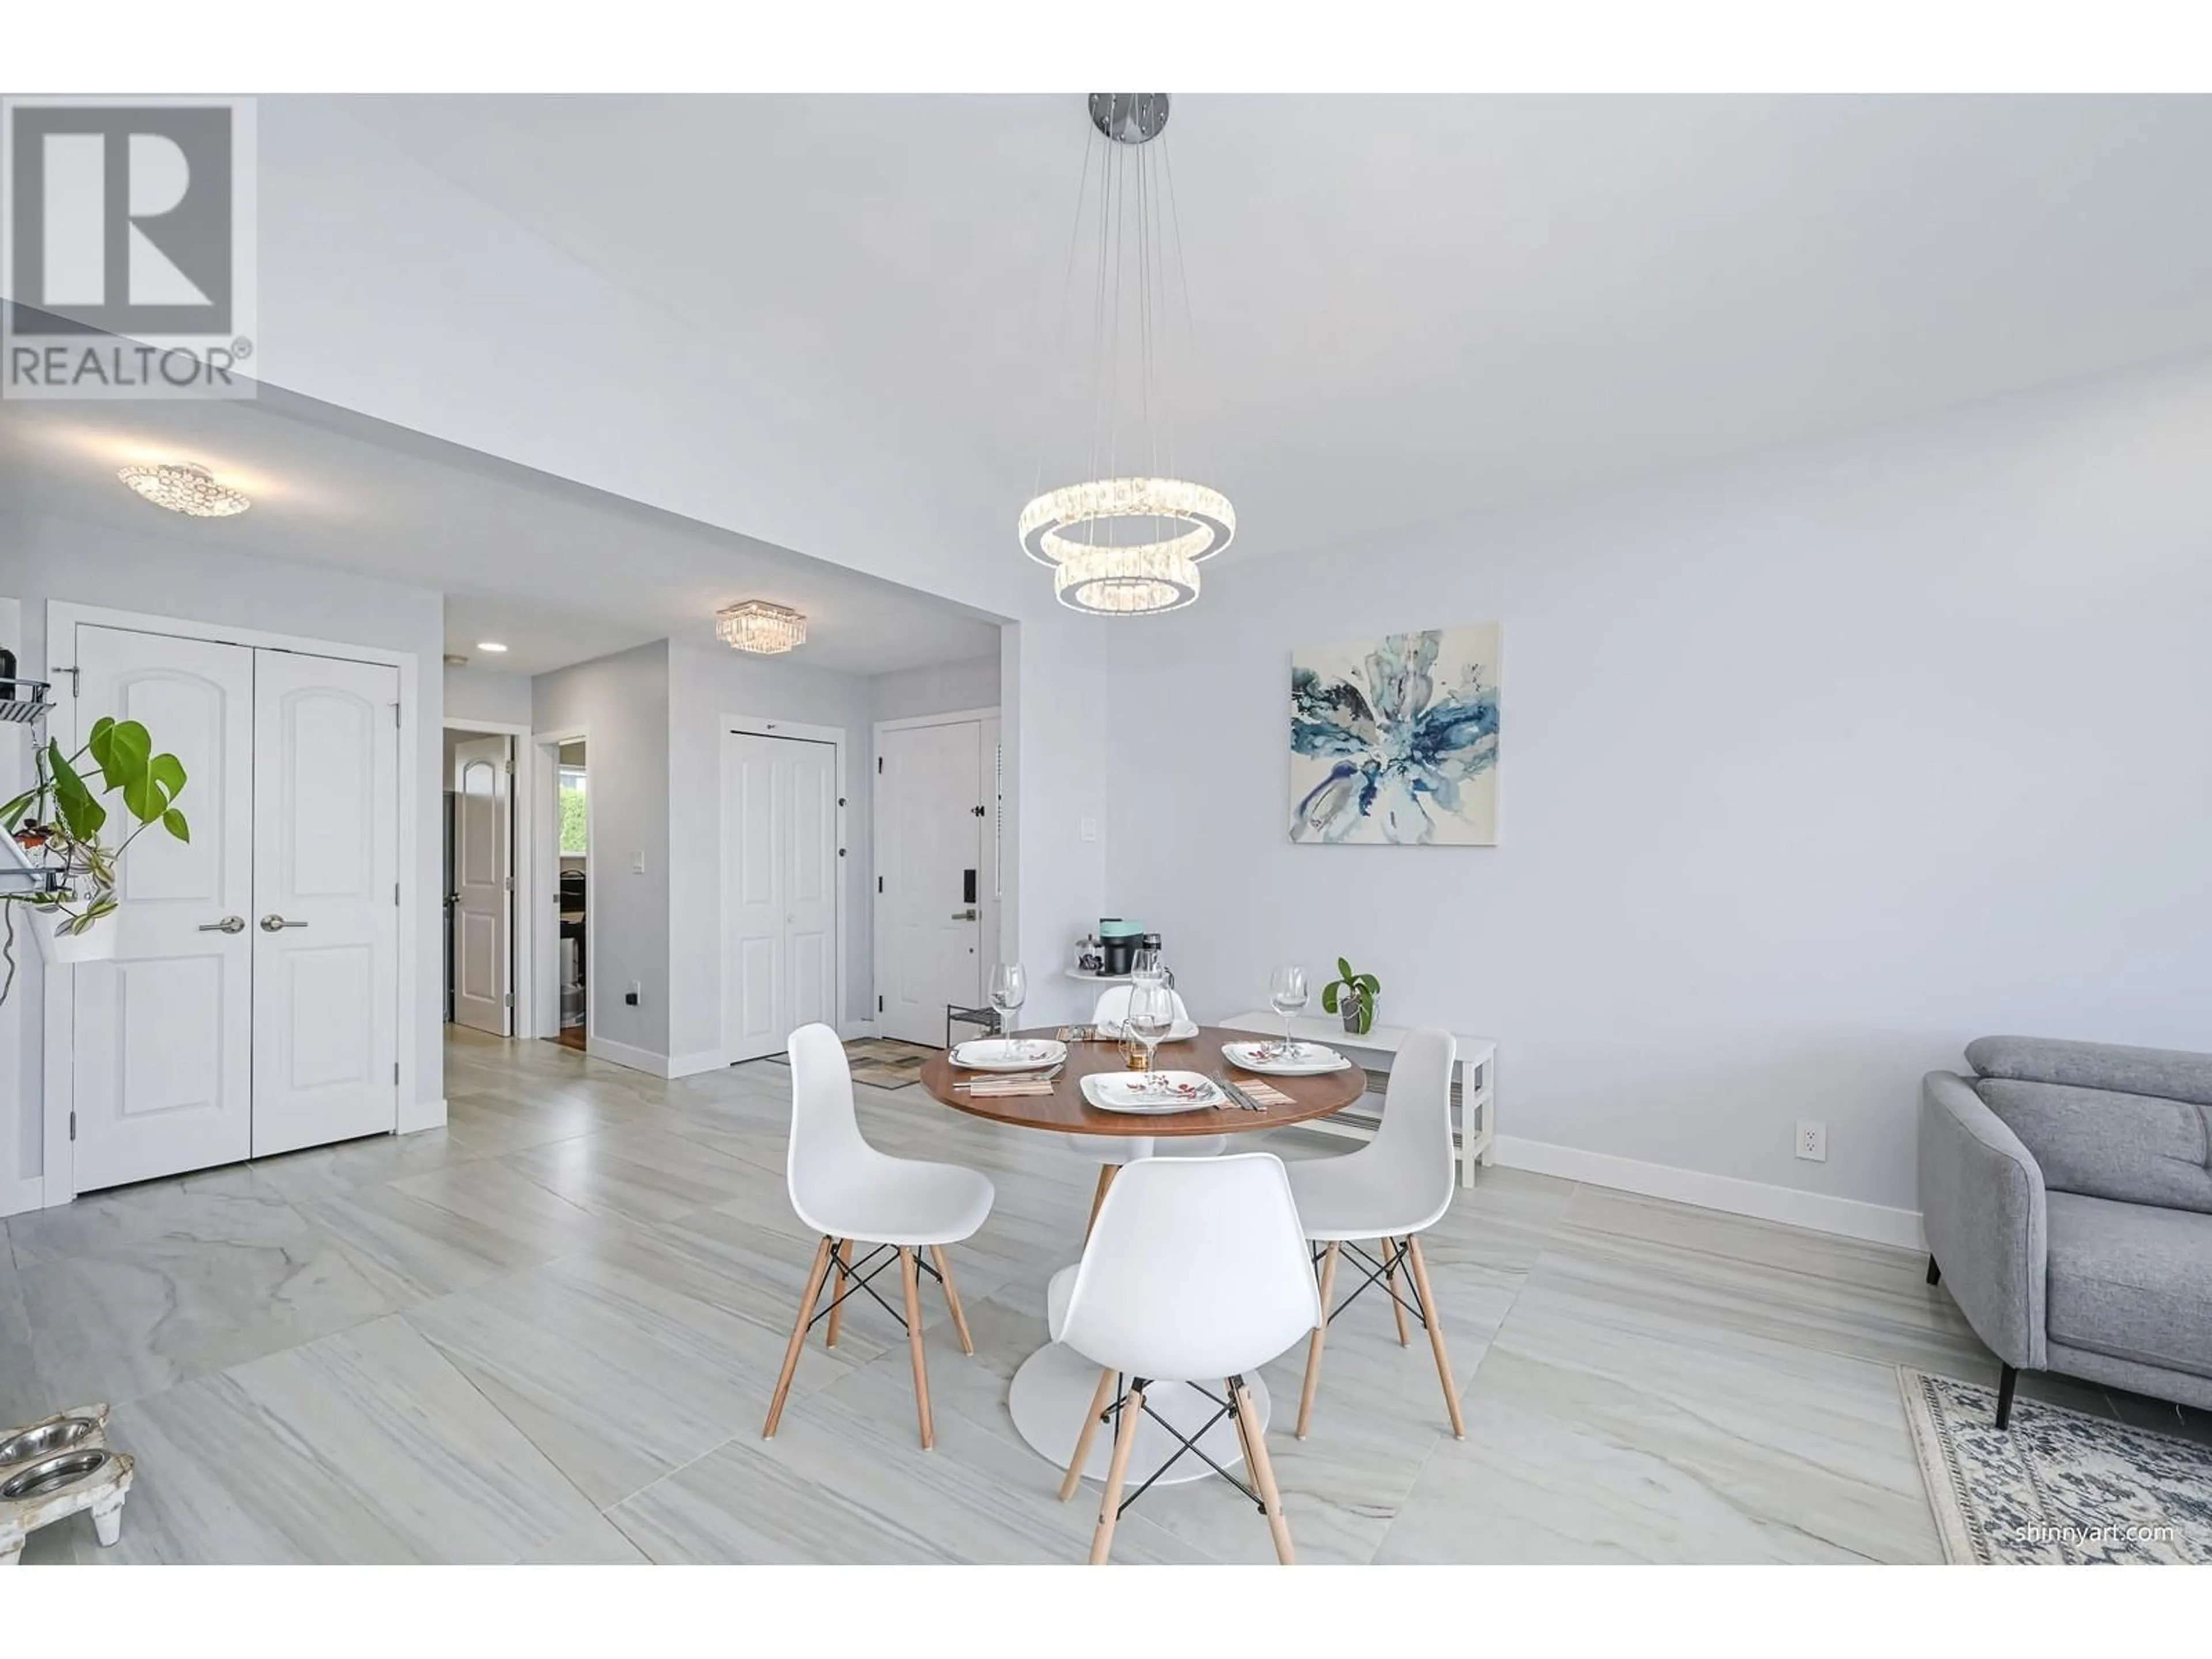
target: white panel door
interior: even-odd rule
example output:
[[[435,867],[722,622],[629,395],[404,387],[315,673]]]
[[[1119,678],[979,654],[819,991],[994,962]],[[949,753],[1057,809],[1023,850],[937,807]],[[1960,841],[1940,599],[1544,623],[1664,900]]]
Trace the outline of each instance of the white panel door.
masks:
[[[978,721],[888,730],[881,734],[876,793],[878,1027],[884,1035],[934,1045],[943,1041],[947,1005],[975,1007],[981,994],[981,939],[984,782]]]
[[[143,722],[158,750],[177,754],[187,774],[177,805],[189,821],[189,843],[152,831],[122,860],[115,959],[74,968],[75,1187],[82,1192],[241,1160],[252,1151],[252,846],[254,653],[246,647],[78,623],[73,641],[54,640],[52,658],[78,667],[72,737],[55,735],[73,750],[101,715]]]
[[[826,743],[732,732],[726,738],[723,817],[726,849],[725,1038],[732,1061],[782,1052],[793,1029],[815,1021],[836,1025],[837,847],[835,748]]]
[[[501,1036],[511,1036],[512,812],[508,738],[486,737],[459,741],[454,746],[454,892],[453,948],[455,1022]]]
[[[253,1156],[258,1157],[397,1127],[398,675],[396,668],[265,649],[256,653],[253,927]]]

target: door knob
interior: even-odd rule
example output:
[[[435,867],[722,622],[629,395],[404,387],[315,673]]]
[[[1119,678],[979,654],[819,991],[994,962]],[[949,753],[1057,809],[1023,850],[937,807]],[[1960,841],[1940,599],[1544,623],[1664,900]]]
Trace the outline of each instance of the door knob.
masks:
[[[231,915],[217,922],[198,925],[198,931],[206,932],[212,931],[229,934],[235,934],[243,931],[247,924],[241,916]]]
[[[951,920],[972,921],[978,920],[978,911],[973,908],[961,911],[951,913]]]
[[[278,914],[271,913],[261,918],[258,925],[263,930],[272,933],[286,928],[307,927],[308,923],[303,921],[289,921]]]

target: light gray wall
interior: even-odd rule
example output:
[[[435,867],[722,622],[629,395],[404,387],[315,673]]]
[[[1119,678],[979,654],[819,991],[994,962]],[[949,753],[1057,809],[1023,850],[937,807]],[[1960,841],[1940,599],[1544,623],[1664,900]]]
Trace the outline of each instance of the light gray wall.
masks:
[[[1201,1018],[1261,1005],[1271,964],[1349,957],[1382,977],[1383,1018],[1497,1036],[1502,1134],[1914,1210],[1916,1079],[1988,1031],[2212,1048],[2212,358],[1996,403],[1643,484],[1414,531],[1296,562],[1231,555],[1194,611],[1117,634],[1110,688],[1108,896],[1164,931],[1180,982]],[[1488,619],[1504,623],[1502,845],[1493,849],[1292,847],[1287,840],[1286,689],[1291,647]],[[1827,1163],[1791,1157],[1798,1118],[1828,1123]]]
[[[789,660],[745,655],[709,638],[671,642],[671,826],[673,1054],[681,1056],[720,1051],[724,996],[720,912],[722,831],[720,775],[723,738],[729,717],[781,720],[835,729],[842,733],[846,770],[840,910],[848,1020],[872,1017],[872,910],[871,682],[866,678],[817,670]]]
[[[530,677],[489,672],[474,666],[443,666],[445,718],[488,721],[501,725],[529,725],[532,718],[532,687]]]
[[[1000,698],[1001,663],[997,654],[874,676],[869,682],[872,720],[882,721],[998,707]]]
[[[658,1057],[670,1053],[670,667],[668,642],[663,640],[533,678],[532,728],[544,733],[587,726],[592,876],[589,1036]],[[623,998],[633,981],[641,984],[640,1006],[628,1006]]]
[[[0,518],[0,592],[22,600],[21,656],[26,665],[46,665],[46,602],[69,600],[167,617],[416,653],[416,660],[417,857],[422,875],[415,892],[417,1007],[401,1019],[400,1042],[411,1047],[416,1089],[422,1103],[442,1097],[442,943],[440,920],[442,600],[437,593],[303,564],[253,559],[220,550],[204,526],[184,524],[173,533],[150,514],[146,532],[27,515]],[[15,995],[23,999],[16,1098],[0,1106],[0,1124],[14,1116],[20,1141],[23,1176],[42,1166],[36,1141],[42,1109],[41,975],[34,969],[18,976]]]

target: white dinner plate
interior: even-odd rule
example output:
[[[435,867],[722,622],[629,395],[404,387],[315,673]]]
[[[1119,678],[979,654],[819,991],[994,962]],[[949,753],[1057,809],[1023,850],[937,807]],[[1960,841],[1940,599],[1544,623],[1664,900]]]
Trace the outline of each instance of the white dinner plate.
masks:
[[[1066,1059],[1066,1044],[1053,1039],[1011,1039],[994,1038],[967,1041],[955,1047],[949,1054],[952,1065],[965,1069],[994,1072],[1022,1072],[1056,1065]]]
[[[1184,1019],[1174,1021],[1166,1035],[1159,1040],[1164,1042],[1192,1040],[1199,1035],[1200,1026],[1194,1021]],[[1121,1041],[1125,1032],[1121,1022],[1109,1021],[1101,1024],[1096,1028],[1099,1038],[1109,1041]]]
[[[1229,1099],[1218,1085],[1200,1073],[1186,1071],[1094,1073],[1082,1078],[1082,1091],[1088,1103],[1102,1110],[1135,1114],[1169,1114],[1226,1106]]]
[[[1325,1046],[1310,1042],[1297,1042],[1294,1054],[1285,1054],[1281,1042],[1273,1041],[1224,1043],[1223,1053],[1225,1059],[1242,1069],[1268,1075],[1288,1076],[1310,1076],[1327,1074],[1349,1067],[1353,1063],[1349,1058]]]

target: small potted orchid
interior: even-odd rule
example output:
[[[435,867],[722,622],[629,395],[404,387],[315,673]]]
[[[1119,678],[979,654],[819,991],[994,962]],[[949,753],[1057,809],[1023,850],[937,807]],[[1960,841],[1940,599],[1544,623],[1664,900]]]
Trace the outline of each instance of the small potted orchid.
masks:
[[[1370,1030],[1374,1023],[1375,1004],[1380,990],[1379,979],[1370,973],[1354,974],[1346,958],[1338,958],[1339,977],[1323,988],[1322,1006],[1328,1013],[1340,1013],[1347,1035],[1364,1035]]]
[[[115,954],[119,861],[139,837],[155,828],[179,842],[190,842],[189,824],[175,803],[185,786],[186,773],[175,754],[155,751],[148,729],[140,722],[102,718],[94,724],[85,744],[71,756],[52,740],[36,756],[37,780],[33,787],[0,807],[0,830],[9,835],[33,867],[60,873],[53,890],[0,895],[7,902],[26,905],[50,925],[36,928],[41,946],[53,963],[69,964],[107,959]],[[113,814],[102,797],[118,798],[120,811]],[[110,826],[125,826],[119,838]]]

